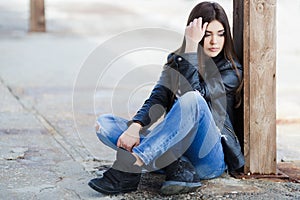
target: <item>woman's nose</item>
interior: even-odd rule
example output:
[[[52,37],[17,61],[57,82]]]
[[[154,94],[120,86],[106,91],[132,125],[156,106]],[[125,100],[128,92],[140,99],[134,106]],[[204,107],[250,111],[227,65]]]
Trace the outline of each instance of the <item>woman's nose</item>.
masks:
[[[216,44],[217,42],[217,36],[213,35],[212,36],[210,42],[212,44]]]

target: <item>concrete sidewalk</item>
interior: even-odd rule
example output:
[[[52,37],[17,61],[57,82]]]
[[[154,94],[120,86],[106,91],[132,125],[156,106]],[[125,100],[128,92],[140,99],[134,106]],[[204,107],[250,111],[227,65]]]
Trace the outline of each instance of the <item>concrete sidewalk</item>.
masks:
[[[1,126],[0,133],[1,138],[0,155],[0,169],[1,173],[0,192],[0,199],[80,199],[80,196],[90,196],[90,192],[86,185],[86,183],[91,176],[84,168],[80,161],[84,160],[80,156],[74,157],[75,153],[69,153],[73,149],[69,149],[66,143],[47,120],[33,110],[27,108],[21,103],[17,97],[12,94],[8,87],[1,82],[0,87],[1,98],[0,115]]]
[[[95,160],[92,154],[89,154],[85,146],[80,146],[73,142],[76,136],[71,136],[64,133],[70,124],[65,121],[60,124],[53,122],[51,118],[47,118],[35,108],[29,108],[11,89],[1,81],[0,88],[1,97],[0,116],[1,126],[0,133],[1,137],[0,158],[1,177],[0,188],[0,199],[7,199],[73,199],[171,199],[258,199],[296,199],[300,197],[300,185],[296,183],[288,182],[279,179],[275,180],[239,179],[235,179],[226,174],[219,178],[207,181],[203,181],[203,187],[197,192],[169,197],[162,196],[158,193],[160,185],[163,181],[164,176],[156,174],[144,174],[137,192],[112,196],[106,196],[98,193],[92,190],[87,186],[87,182],[92,178],[99,175],[96,170],[100,169],[104,169],[111,164],[114,157],[104,151],[98,152],[102,155],[110,159],[105,159]],[[56,110],[61,117],[60,120],[65,120],[66,113],[61,110]]]
[[[39,34],[27,33],[28,11],[28,4],[13,0],[9,2],[0,1],[1,16],[0,21],[0,138],[0,199],[148,199],[300,199],[300,185],[292,182],[282,182],[285,180],[252,180],[234,179],[226,174],[219,178],[203,182],[203,187],[197,192],[187,195],[178,195],[170,197],[164,197],[157,194],[164,177],[156,174],[145,174],[137,192],[114,196],[104,196],[89,188],[86,182],[97,175],[96,171],[112,164],[114,157],[114,153],[98,141],[93,128],[96,116],[103,113],[110,112],[129,118],[142,103],[158,76],[165,59],[166,52],[151,49],[147,51],[132,52],[113,62],[108,70],[100,64],[92,67],[81,83],[78,79],[98,47],[109,42],[111,38],[125,31],[139,28],[156,27],[179,32],[187,14],[181,10],[189,11],[196,1],[175,0],[166,12],[164,8],[169,6],[167,2],[163,3],[131,0],[114,3],[105,1],[77,0],[75,4],[70,1],[47,1],[48,32]],[[296,64],[299,63],[298,45],[293,53],[279,41],[279,47],[278,70],[278,120],[277,133],[278,161],[291,162],[299,167],[300,153],[300,120],[300,88],[295,75],[298,69]],[[282,16],[285,10],[293,11],[293,9],[279,2],[278,14]],[[108,48],[104,50],[108,57],[117,54],[113,48]],[[102,74],[96,83],[89,79],[95,74]],[[230,0],[222,1],[226,8],[230,7]],[[161,14],[152,15],[154,10]],[[146,38],[156,37],[143,35]],[[142,68],[131,68],[136,65]],[[283,16],[280,22],[285,22]]]

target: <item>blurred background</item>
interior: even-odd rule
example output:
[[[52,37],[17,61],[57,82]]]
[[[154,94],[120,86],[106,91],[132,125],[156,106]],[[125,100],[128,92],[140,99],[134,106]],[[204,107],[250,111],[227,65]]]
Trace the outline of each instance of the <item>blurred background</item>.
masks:
[[[95,49],[116,36],[128,31],[144,28],[156,28],[165,29],[182,35],[189,12],[199,1],[191,0],[151,0],[125,0],[119,1],[97,0],[45,0],[46,33],[29,32],[30,1],[0,0],[0,78],[2,83],[9,88],[12,92],[27,109],[38,113],[52,125],[65,139],[74,141],[73,145],[80,149],[86,148],[97,157],[100,151],[106,150],[97,140],[93,128],[95,119],[98,114],[110,111],[111,96],[109,84],[94,93],[95,103],[85,99],[86,90],[84,86],[77,88],[76,113],[74,115],[74,87],[81,70],[88,59]],[[277,0],[277,137],[278,161],[300,160],[300,87],[299,80],[300,66],[300,28],[298,21],[300,17],[300,0]],[[130,109],[129,113],[139,107],[154,82],[150,82],[141,93],[136,103]],[[232,0],[219,0],[219,2],[224,8],[232,21]],[[140,73],[141,77],[152,76],[154,81],[159,75],[160,67],[155,67],[150,72],[146,70]],[[158,55],[151,54],[155,60],[155,66],[159,63],[164,64],[168,52],[163,52]],[[15,119],[12,126],[18,126],[22,119]],[[3,114],[1,120],[11,121],[8,115]],[[108,154],[102,159],[111,160],[113,155]],[[6,127],[8,123],[1,123],[2,129]],[[181,41],[173,47],[178,47]],[[123,93],[129,92],[124,88]],[[119,114],[126,116],[125,112]],[[256,32],[260,34],[261,29]],[[122,102],[122,95],[119,100]]]

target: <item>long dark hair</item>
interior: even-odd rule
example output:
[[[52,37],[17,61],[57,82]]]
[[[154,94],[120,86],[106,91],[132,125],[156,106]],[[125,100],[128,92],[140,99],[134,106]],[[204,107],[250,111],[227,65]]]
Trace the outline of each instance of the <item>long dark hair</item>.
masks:
[[[228,18],[225,11],[224,10],[218,3],[214,2],[201,2],[194,7],[191,12],[188,19],[187,24],[188,25],[196,18],[202,17],[202,21],[204,25],[205,21],[209,23],[215,20],[219,21],[223,26],[224,27],[225,35],[224,33],[225,40],[223,49],[220,53],[224,53],[224,58],[228,60],[232,63],[232,66],[236,73],[240,81],[240,84],[236,91],[237,105],[236,104],[237,108],[240,104],[241,100],[240,101],[242,87],[243,85],[243,81],[241,76],[238,71],[235,61],[238,61],[235,51],[229,23]],[[181,47],[177,50],[176,49],[175,53],[183,53],[185,50],[186,42],[184,37]],[[203,61],[203,55],[202,48],[198,48],[198,50],[199,66]],[[203,48],[204,37],[203,38],[200,42],[200,44]]]

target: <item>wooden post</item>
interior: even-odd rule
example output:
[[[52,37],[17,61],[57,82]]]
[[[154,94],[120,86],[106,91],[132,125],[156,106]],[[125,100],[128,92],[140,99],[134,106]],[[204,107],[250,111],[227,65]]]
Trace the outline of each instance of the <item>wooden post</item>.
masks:
[[[44,0],[30,0],[30,27],[29,31],[34,32],[44,32],[46,31],[45,22],[45,15]]]
[[[244,171],[245,173],[272,174],[276,174],[276,0],[234,0],[234,20],[233,27],[235,45],[239,51],[238,55],[243,59],[244,73],[244,126],[244,152],[246,161]]]

